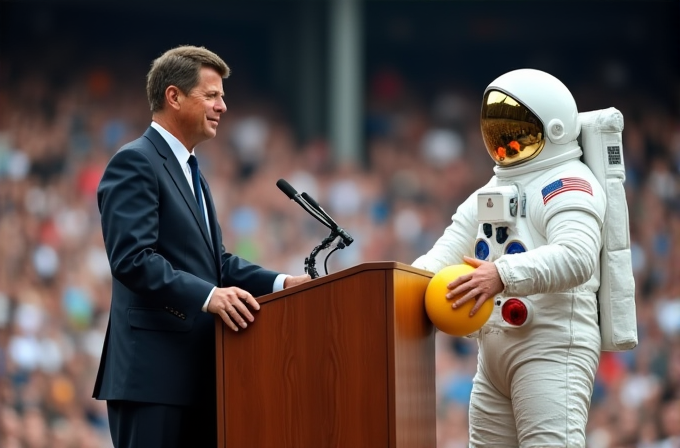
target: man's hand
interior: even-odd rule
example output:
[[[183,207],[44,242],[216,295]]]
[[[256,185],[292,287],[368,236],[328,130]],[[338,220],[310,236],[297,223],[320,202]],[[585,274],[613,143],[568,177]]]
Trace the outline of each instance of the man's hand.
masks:
[[[304,283],[311,280],[310,276],[306,274],[298,276],[289,276],[285,278],[284,283],[283,285],[284,289],[299,285],[300,284]]]
[[[476,303],[470,312],[470,316],[474,315],[481,307],[485,301],[493,298],[504,290],[504,286],[497,269],[494,263],[480,260],[468,257],[463,257],[466,263],[476,268],[472,273],[461,276],[446,287],[451,290],[446,296],[447,299],[452,299],[459,295],[464,294],[461,298],[455,301],[452,306],[454,309],[459,307],[470,300],[476,299]]]
[[[234,331],[238,331],[238,323],[243,329],[247,327],[246,319],[250,322],[254,322],[254,318],[246,305],[247,304],[255,310],[260,310],[260,305],[250,293],[237,287],[230,287],[226,288],[216,288],[213,293],[209,302],[207,309],[211,313],[219,315],[228,327]]]

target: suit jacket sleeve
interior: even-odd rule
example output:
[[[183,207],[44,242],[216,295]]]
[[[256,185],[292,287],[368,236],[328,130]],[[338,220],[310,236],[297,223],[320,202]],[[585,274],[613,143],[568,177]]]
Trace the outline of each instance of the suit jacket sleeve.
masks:
[[[162,256],[156,252],[159,235],[159,187],[157,175],[151,163],[146,156],[136,149],[132,148],[119,151],[110,161],[100,183],[98,194],[98,201],[101,215],[103,236],[113,277],[138,295],[151,298],[177,299],[175,298],[190,299],[200,309],[214,285],[190,273],[176,269]]]

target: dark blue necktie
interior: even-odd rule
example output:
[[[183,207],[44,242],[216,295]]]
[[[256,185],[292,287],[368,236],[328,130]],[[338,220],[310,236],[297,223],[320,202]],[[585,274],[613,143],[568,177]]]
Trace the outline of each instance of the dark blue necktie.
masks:
[[[200,180],[200,173],[198,165],[197,159],[194,155],[190,155],[188,162],[191,168],[193,187],[195,196],[198,206],[199,212],[203,221],[205,222],[205,211]]]

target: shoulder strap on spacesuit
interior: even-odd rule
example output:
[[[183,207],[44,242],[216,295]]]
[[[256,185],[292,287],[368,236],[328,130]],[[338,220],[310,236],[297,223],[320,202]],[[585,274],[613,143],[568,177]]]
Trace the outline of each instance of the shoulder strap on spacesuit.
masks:
[[[623,119],[621,112],[614,108],[579,113],[584,162],[591,170],[601,185],[607,197],[607,206],[603,229],[603,245],[600,262],[600,288],[598,292],[599,322],[602,340],[602,351],[617,351],[633,349],[637,344],[637,330],[635,304],[635,286],[632,268],[628,210],[624,188],[625,172],[622,141]]]

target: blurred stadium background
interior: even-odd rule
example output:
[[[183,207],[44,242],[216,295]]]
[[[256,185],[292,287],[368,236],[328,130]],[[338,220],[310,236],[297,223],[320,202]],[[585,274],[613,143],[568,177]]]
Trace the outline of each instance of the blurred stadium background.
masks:
[[[460,202],[492,175],[492,165],[479,136],[478,118],[483,88],[497,76],[513,68],[532,67],[549,71],[567,83],[582,111],[614,106],[625,116],[624,150],[637,297],[640,344],[634,351],[602,354],[588,429],[589,448],[663,448],[680,446],[680,13],[679,1],[392,1],[388,0],[226,1],[4,1],[0,1],[0,448],[110,448],[104,405],[90,398],[106,325],[110,299],[110,275],[101,237],[95,192],[102,171],[112,153],[123,143],[141,134],[150,121],[143,79],[152,60],[168,48],[181,44],[203,45],[221,55],[234,71],[225,84],[228,111],[215,139],[200,146],[198,154],[216,200],[228,249],[249,259],[292,274],[302,274],[304,259],[326,234],[324,228],[289,201],[274,185],[280,177],[316,198],[355,239],[354,244],[329,259],[331,273],[363,261],[394,260],[409,263],[431,246]],[[466,447],[468,401],[477,350],[474,341],[437,334],[438,448]]]

